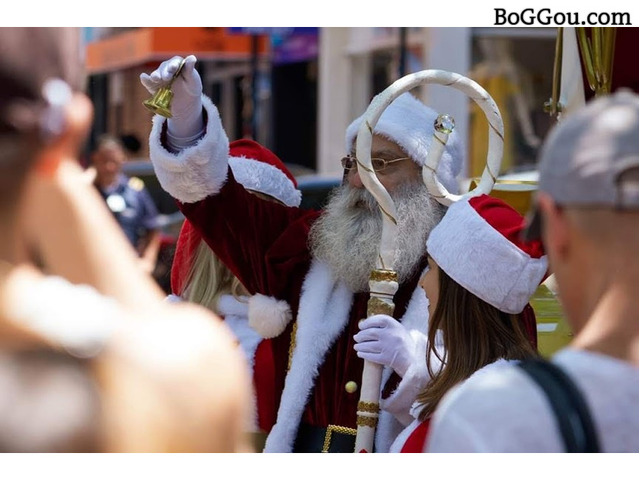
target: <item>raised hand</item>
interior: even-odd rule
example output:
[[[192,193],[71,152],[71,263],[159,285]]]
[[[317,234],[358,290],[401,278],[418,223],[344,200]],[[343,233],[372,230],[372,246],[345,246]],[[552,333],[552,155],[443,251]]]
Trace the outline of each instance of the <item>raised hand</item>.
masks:
[[[190,55],[185,58],[185,63],[178,77],[172,83],[173,98],[171,104],[172,117],[168,121],[168,128],[170,135],[179,139],[189,138],[199,134],[203,129],[202,103],[201,98],[203,88],[201,78],[195,67],[197,59],[194,55]],[[175,56],[170,59],[161,63],[159,67],[150,74],[144,73],[140,75],[140,80],[143,86],[153,95],[160,87],[168,86],[184,57]]]

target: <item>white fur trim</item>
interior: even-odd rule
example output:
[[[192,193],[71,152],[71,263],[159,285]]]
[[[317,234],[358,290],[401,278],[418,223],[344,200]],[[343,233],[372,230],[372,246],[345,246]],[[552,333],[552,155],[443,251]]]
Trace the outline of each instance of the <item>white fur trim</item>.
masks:
[[[503,312],[514,314],[522,312],[547,270],[547,257],[533,258],[529,256],[484,220],[467,201],[459,201],[450,206],[445,216],[432,231],[427,241],[427,250],[435,261],[452,279],[475,295]]]
[[[324,357],[342,331],[347,322],[353,296],[349,289],[341,283],[336,283],[328,266],[323,263],[314,260],[303,285],[297,319],[298,323],[295,346],[290,369],[287,375],[276,422],[267,439],[264,452],[292,452],[300,420]],[[404,316],[400,321],[411,330],[426,332],[428,320],[427,300],[422,289],[418,286],[412,296]],[[389,412],[383,410],[380,414],[378,427],[376,433],[376,451],[385,452],[397,434],[402,431],[404,424],[400,422]],[[404,401],[407,405],[407,413],[415,396],[409,400],[400,399],[402,389],[399,386],[394,395],[398,392],[397,409]],[[390,376],[392,370],[386,367],[383,371],[382,386]]]
[[[383,112],[374,129],[374,133],[392,141],[402,147],[413,160],[420,165],[424,165],[433,138],[434,126],[438,113],[424,104],[408,92],[406,92],[395,99]],[[459,189],[456,178],[461,171],[463,163],[463,150],[455,130],[449,136],[442,158],[437,169],[437,177],[450,193],[457,193]],[[362,115],[351,123],[346,131],[345,142],[346,152],[351,151],[364,115]]]
[[[231,330],[238,341],[245,354],[246,360],[253,370],[255,353],[259,344],[263,339],[256,331],[251,328],[248,318],[249,304],[249,298],[243,296],[240,300],[229,294],[221,295],[217,307],[219,315],[223,318],[225,323]]]
[[[179,296],[174,294],[170,294],[165,297],[164,301],[168,303],[178,303],[183,301],[182,297]]]
[[[276,337],[282,333],[292,318],[290,307],[286,301],[277,299],[260,294],[255,294],[249,298],[248,309],[249,326],[263,338],[267,339]]]
[[[298,428],[305,406],[324,356],[339,335],[347,322],[353,294],[342,284],[335,285],[328,265],[318,262],[313,262],[303,284],[297,321],[296,343],[289,372],[286,378],[276,422],[267,439],[264,451],[284,453],[292,451]]]
[[[229,164],[233,172],[235,179],[247,189],[259,192],[268,195],[277,199],[289,207],[297,207],[300,205],[302,196],[300,191],[296,188],[291,180],[278,168],[270,164],[254,159],[242,156],[240,157],[229,157]]]
[[[229,328],[239,343],[245,355],[249,378],[252,378],[255,364],[255,354],[258,346],[262,339],[257,333],[250,328],[247,317],[248,307],[248,297],[237,298],[230,294],[226,294],[221,296],[218,302],[217,309],[219,314],[224,320],[225,325]],[[258,431],[257,420],[258,417],[256,395],[252,383],[251,407],[250,414],[246,419],[247,423],[246,427],[248,431]]]
[[[177,153],[171,153],[161,144],[161,137],[162,129],[166,119],[159,115],[155,115],[149,141],[150,157],[160,184],[171,196],[184,203],[194,203],[220,191],[227,178],[228,164],[229,141],[223,128],[218,111],[209,98],[203,95],[202,102],[207,114],[206,134],[193,146],[186,148]]]

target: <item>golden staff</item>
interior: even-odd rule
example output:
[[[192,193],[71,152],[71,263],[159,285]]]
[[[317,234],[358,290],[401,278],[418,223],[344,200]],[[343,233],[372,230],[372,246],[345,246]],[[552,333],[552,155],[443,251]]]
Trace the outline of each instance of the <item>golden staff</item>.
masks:
[[[556,39],[553,72],[552,95],[551,99],[544,104],[544,111],[557,118],[563,107],[560,102],[561,79],[562,75],[562,63],[563,41],[564,32],[563,27],[558,27]]]
[[[477,103],[485,114],[489,123],[489,148],[486,167],[476,188],[462,196],[450,194],[436,177],[436,170],[450,132],[455,128],[451,117],[441,115],[436,121],[434,136],[423,170],[423,178],[430,194],[441,203],[447,205],[462,198],[491,192],[498,173],[502,157],[504,138],[504,128],[499,109],[489,94],[473,80],[458,74],[440,70],[425,70],[401,77],[373,99],[363,117],[356,141],[356,155],[359,173],[365,187],[377,201],[382,214],[383,223],[378,259],[369,279],[370,295],[367,312],[368,316],[381,313],[392,315],[394,308],[393,298],[398,288],[397,275],[394,269],[394,262],[397,245],[397,225],[395,204],[377,177],[371,163],[371,146],[374,129],[384,110],[400,95],[419,85],[432,83],[453,87],[465,93]],[[372,452],[379,413],[382,366],[365,360],[361,385],[361,394],[357,410],[357,427],[355,452]]]

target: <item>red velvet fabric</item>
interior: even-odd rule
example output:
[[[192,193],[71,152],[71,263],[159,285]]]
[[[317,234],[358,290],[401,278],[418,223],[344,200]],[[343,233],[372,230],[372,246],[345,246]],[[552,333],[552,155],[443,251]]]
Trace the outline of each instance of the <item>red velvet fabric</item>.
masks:
[[[277,407],[279,395],[275,390],[275,373],[273,355],[272,344],[270,339],[264,339],[258,346],[254,358],[253,382],[256,394],[257,422],[259,429],[264,432],[269,432],[275,423],[277,414]]]
[[[178,296],[182,295],[186,278],[191,269],[194,254],[196,249],[200,243],[201,237],[188,220],[185,220],[181,228],[175,249],[171,272],[171,285],[172,293]]]
[[[245,191],[234,179],[233,174],[229,169],[227,181],[219,193],[194,204],[180,204],[181,210],[213,250],[241,281],[250,292],[272,296],[288,302],[292,312],[297,313],[302,284],[310,267],[311,257],[307,242],[310,227],[320,213],[292,208],[261,200]],[[357,322],[366,317],[368,293],[357,295],[350,313],[350,321],[334,345],[330,348],[320,368],[302,419],[312,425],[324,427],[331,424],[355,428],[356,410],[360,390],[350,394],[345,391],[347,381],[361,382],[363,362],[353,349],[353,336],[358,331]],[[276,413],[287,370],[293,325],[291,321],[284,333],[271,340],[274,380],[270,387],[278,399],[272,411]],[[396,295],[396,319],[402,315],[419,279],[420,272],[417,272],[414,279],[402,287]],[[263,418],[273,418],[267,413]],[[231,152],[234,156],[233,142]]]
[[[517,211],[505,202],[497,198],[486,195],[480,195],[470,199],[469,204],[488,224],[531,258],[540,258],[545,254],[543,245],[540,240],[529,241],[525,241],[521,238],[521,234],[525,227],[525,218]]]

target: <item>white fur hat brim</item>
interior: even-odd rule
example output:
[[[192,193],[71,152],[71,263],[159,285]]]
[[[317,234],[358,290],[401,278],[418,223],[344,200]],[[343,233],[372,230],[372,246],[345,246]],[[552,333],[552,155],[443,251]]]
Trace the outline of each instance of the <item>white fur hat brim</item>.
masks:
[[[548,264],[546,254],[539,258],[531,257],[485,221],[467,201],[461,200],[451,205],[443,218],[430,234],[426,244],[428,253],[443,271],[457,283],[489,304],[504,312],[514,314],[522,312],[546,273]]]
[[[299,207],[302,198],[301,193],[281,170],[270,164],[242,156],[238,157],[229,157],[229,165],[233,172],[235,179],[247,189],[268,195],[280,201],[290,207]]]

